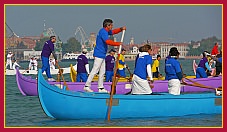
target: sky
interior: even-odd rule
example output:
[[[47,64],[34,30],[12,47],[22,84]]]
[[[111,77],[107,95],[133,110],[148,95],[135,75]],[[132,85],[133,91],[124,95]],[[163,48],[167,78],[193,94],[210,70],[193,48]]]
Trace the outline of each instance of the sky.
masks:
[[[44,28],[44,19],[45,21],[46,28],[53,28],[55,32],[64,43],[71,37],[75,37],[76,29],[81,25],[88,37],[91,32],[97,33],[102,27],[102,23],[105,18],[109,18],[113,20],[114,28],[125,26],[127,29],[125,33],[124,40],[125,44],[129,43],[131,37],[134,37],[135,43],[139,44],[148,40],[152,42],[171,42],[176,43],[181,42],[198,41],[205,38],[215,36],[219,39],[222,39],[222,5],[155,5],[107,5],[103,6],[99,5],[63,5],[59,6],[43,5],[7,5],[5,9],[5,21],[16,34],[21,37],[26,36],[39,36],[42,32]],[[116,35],[117,41],[120,41],[121,34]]]

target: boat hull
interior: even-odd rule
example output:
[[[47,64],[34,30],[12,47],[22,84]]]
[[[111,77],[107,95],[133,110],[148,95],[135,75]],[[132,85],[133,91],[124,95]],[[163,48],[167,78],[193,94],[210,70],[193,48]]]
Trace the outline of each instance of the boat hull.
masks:
[[[17,69],[16,79],[18,87],[18,88],[22,94],[22,95],[29,96],[36,96],[38,95],[37,90],[37,81],[36,79],[32,79],[30,76],[26,76],[22,75]],[[217,87],[221,86],[222,84],[222,77],[221,76],[217,77],[207,78],[191,79],[206,86]],[[151,90],[154,92],[168,92],[168,81],[166,80],[155,80],[154,83],[154,88]],[[118,82],[116,88],[116,94],[125,94],[130,92],[131,90],[131,86],[132,82]],[[199,92],[210,91],[215,92],[215,90],[213,89],[202,88],[193,86],[183,85],[182,84],[181,91],[182,92]],[[85,82],[66,82],[70,90],[75,91],[84,91],[83,89],[85,85]],[[94,90],[94,92],[98,92],[98,82],[92,82],[91,87],[92,90]],[[62,88],[64,83],[65,82],[48,82],[49,84],[58,86],[58,87]],[[112,82],[104,82],[104,87],[109,91],[111,91],[111,88]],[[185,81],[189,83],[191,82],[186,81],[188,80]]]
[[[27,96],[36,96],[38,95],[37,88],[37,79],[32,79],[32,77],[30,76],[25,76],[21,74],[20,74],[19,70],[17,70],[16,77],[17,84],[18,88],[22,95]],[[116,94],[123,94],[127,93],[131,91],[131,87],[130,82],[119,82],[116,87]],[[84,91],[83,89],[85,85],[85,82],[66,82],[68,86],[69,90],[74,91]],[[51,85],[54,85],[60,87],[58,88],[63,88],[64,82],[55,82],[49,81],[51,82],[47,82]],[[93,92],[98,92],[98,82],[92,82],[91,85],[91,89],[95,91]],[[111,89],[112,82],[104,82],[104,86],[109,92]]]
[[[181,116],[195,114],[222,114],[222,96],[217,96],[213,93],[182,94],[178,96],[171,95],[167,93],[160,93],[162,94],[146,95],[113,95],[113,103],[111,111],[111,118],[133,118],[154,117],[158,117]],[[108,110],[110,107],[108,106],[109,96],[111,95],[104,93],[97,93],[75,92],[58,88],[47,83],[44,79],[41,74],[38,81],[38,94],[41,105],[43,109],[47,116],[58,119],[107,119]]]

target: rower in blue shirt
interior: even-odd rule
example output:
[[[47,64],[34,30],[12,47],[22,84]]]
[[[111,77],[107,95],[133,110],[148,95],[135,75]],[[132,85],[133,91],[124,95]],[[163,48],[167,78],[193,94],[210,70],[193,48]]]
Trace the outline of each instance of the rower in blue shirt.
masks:
[[[92,92],[94,91],[90,89],[92,80],[95,75],[95,74],[99,73],[98,84],[99,93],[100,92],[102,92],[107,93],[108,91],[104,88],[103,83],[105,71],[105,62],[106,54],[108,49],[108,45],[115,46],[119,46],[123,43],[121,42],[115,42],[108,37],[121,32],[124,30],[126,30],[126,27],[125,26],[120,28],[113,29],[113,21],[110,19],[105,19],[103,22],[103,28],[100,29],[97,35],[96,40],[96,44],[94,50],[94,55],[93,53],[94,58],[94,62],[93,67],[89,75],[85,85],[84,90],[87,92]]]
[[[170,57],[167,61],[166,59],[165,68],[166,72],[166,76],[168,80],[168,89],[170,94],[176,95],[180,95],[180,90],[181,86],[180,81],[181,81],[183,77],[181,68],[180,63],[177,59],[178,59],[180,54],[177,49],[176,47],[173,47],[171,48],[169,53]]]
[[[141,49],[140,47],[140,52],[137,59],[136,58],[136,63],[134,72],[132,80],[132,90],[131,94],[151,94],[152,92],[151,88],[153,88],[152,83],[153,85],[153,78],[151,68],[152,60],[152,56],[151,58],[150,54],[152,50],[151,51],[151,46],[147,44],[148,45],[144,45]],[[147,81],[147,77],[149,78]]]

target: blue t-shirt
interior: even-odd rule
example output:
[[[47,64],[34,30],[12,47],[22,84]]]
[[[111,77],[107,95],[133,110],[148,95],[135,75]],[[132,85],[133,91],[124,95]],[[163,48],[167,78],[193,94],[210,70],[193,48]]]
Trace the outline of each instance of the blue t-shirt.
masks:
[[[86,56],[82,54],[78,56],[77,61],[77,72],[80,73],[87,73],[86,70],[85,65],[88,64],[88,60]]]
[[[110,55],[108,55],[108,57],[107,55],[105,59],[106,67],[106,71],[113,71],[115,61],[115,57]]]
[[[166,76],[168,80],[175,79],[179,79],[177,75],[177,73],[181,73],[182,72],[181,69],[179,61],[174,58],[170,58],[166,61],[165,68],[166,72]]]
[[[45,42],[42,50],[41,55],[42,56],[49,58],[49,57],[52,52],[53,50],[54,52],[54,45],[51,40],[49,40]]]
[[[136,63],[136,68],[135,66],[134,74],[138,76],[142,79],[147,80],[147,75],[148,77],[147,70],[147,65],[152,64],[152,57],[149,55],[146,55],[142,56],[138,56]]]
[[[94,49],[94,54],[92,55],[99,58],[103,58],[103,60],[106,56],[106,52],[107,54],[108,47],[106,43],[106,39],[107,40],[109,39],[109,35],[112,35],[112,31],[111,29],[108,33],[106,29],[105,31],[105,28],[101,28],[99,32],[96,39],[96,45]]]

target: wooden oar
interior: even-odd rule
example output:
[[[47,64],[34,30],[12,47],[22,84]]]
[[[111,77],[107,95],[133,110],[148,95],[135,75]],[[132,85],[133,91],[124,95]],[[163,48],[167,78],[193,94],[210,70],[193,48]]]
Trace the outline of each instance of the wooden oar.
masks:
[[[68,86],[64,78],[63,74],[59,65],[58,62],[56,64],[58,68],[62,78],[65,86],[66,86],[66,90],[69,90]]]
[[[29,70],[32,66],[28,67],[24,72],[23,70],[22,74]]]
[[[126,68],[128,71],[130,75],[129,80],[130,82],[132,79],[133,75],[130,71],[129,67],[126,67]]]
[[[108,121],[110,121],[110,115],[112,107],[113,95],[116,91],[116,80],[117,82],[116,76],[118,65],[118,63],[121,51],[122,45],[120,45],[119,48],[119,50],[117,58],[115,67],[114,72],[114,74],[112,82],[110,96],[108,106]],[[123,30],[121,40],[121,42],[123,42],[124,34],[125,34],[125,30]]]
[[[187,78],[184,79],[186,79],[191,82],[193,83],[191,84],[189,84],[183,81],[183,84],[191,86],[194,86],[202,88],[213,89],[217,89],[217,88],[209,86],[204,85],[194,81]]]
[[[218,89],[210,86],[206,86],[197,82],[185,77],[184,76],[183,70],[182,69],[182,65],[180,65],[181,70],[183,75],[182,81],[184,85],[193,86],[199,87],[202,88],[214,89]],[[191,84],[189,84],[184,81],[184,79],[188,80],[189,81],[193,83]]]

